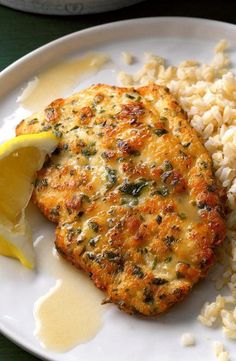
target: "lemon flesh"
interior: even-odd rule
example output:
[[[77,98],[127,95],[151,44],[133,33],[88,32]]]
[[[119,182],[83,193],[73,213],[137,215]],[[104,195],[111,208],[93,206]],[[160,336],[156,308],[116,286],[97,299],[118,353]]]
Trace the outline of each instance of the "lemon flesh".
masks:
[[[34,265],[34,253],[30,229],[25,219],[25,209],[31,197],[33,189],[33,185],[36,171],[42,167],[45,160],[46,155],[51,153],[59,142],[52,132],[43,132],[36,134],[29,134],[16,137],[4,143],[0,147],[0,255],[16,258],[25,266],[32,269]]]
[[[32,241],[30,229],[26,230],[22,232],[15,232],[4,227],[0,226],[0,253],[1,255],[18,259],[24,266],[30,269],[34,268],[34,251],[32,245]]]

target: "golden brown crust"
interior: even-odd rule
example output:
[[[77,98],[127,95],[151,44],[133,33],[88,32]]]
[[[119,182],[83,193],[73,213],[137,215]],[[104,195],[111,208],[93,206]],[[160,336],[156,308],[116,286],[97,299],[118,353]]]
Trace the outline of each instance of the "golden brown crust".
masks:
[[[105,85],[95,85],[64,100],[59,98],[44,110],[20,123],[17,128],[17,134],[41,131],[52,128],[61,139],[57,149],[38,174],[33,199],[49,220],[58,223],[56,234],[56,247],[70,262],[86,271],[90,276],[97,287],[105,291],[107,295],[107,302],[114,302],[123,310],[132,314],[157,315],[185,297],[197,281],[206,275],[214,260],[214,248],[222,242],[225,236],[224,209],[212,171],[211,159],[195,132],[188,123],[186,115],[166,88],[152,84],[138,89],[113,87]]]

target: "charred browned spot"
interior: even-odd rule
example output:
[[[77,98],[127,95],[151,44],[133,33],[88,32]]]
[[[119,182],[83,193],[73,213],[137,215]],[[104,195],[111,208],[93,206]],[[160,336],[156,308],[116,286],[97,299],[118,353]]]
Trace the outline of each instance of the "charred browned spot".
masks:
[[[107,234],[109,239],[109,243],[113,246],[120,246],[123,242],[123,236],[122,232],[123,228],[123,224],[122,222],[118,222]]]
[[[147,224],[141,224],[136,233],[135,234],[134,240],[136,241],[137,245],[140,245],[140,243],[144,243],[147,242],[150,237],[150,231]]]
[[[50,103],[49,107],[58,108],[60,107],[60,109],[65,102],[66,101],[62,98],[59,98]]]
[[[89,192],[89,193],[94,191],[94,186],[92,182],[87,183],[85,179],[84,180],[82,184],[85,186],[85,190]]]
[[[213,210],[212,210],[210,215],[206,216],[209,220],[209,226],[212,230],[214,235],[213,242],[213,246],[215,246],[219,245],[224,241],[225,237],[226,228],[225,223],[221,217],[219,215],[216,209],[215,209]]]
[[[122,169],[125,174],[129,175],[130,178],[142,177],[143,178],[149,178],[150,176],[150,172],[149,168],[145,165],[141,163],[135,164],[134,163],[130,161],[131,162],[124,162],[122,165]]]
[[[112,273],[113,275],[119,272],[123,271],[124,267],[124,263],[125,261],[123,256],[117,251],[106,250],[102,253],[101,258],[101,263],[103,263],[103,267],[107,270],[105,271],[111,274]]]
[[[162,169],[158,167],[159,168],[154,167],[156,168],[152,168],[151,171],[151,175],[155,180],[159,179],[162,173]]]
[[[201,277],[207,276],[206,275],[209,269],[213,264],[215,260],[215,256],[212,250],[207,248],[208,247],[204,247],[203,250],[202,248],[198,257],[198,261],[201,272]]]
[[[184,278],[194,283],[198,281],[200,275],[200,271],[197,269],[190,266],[191,265],[185,262],[178,262],[176,266],[176,275],[178,279],[183,278]]]
[[[108,150],[110,151],[105,151],[101,154],[102,158],[107,159],[105,160],[110,160],[114,158],[115,158],[116,153],[114,152],[116,151]]]
[[[92,202],[86,209],[86,213],[89,214],[90,212],[94,212],[96,210],[97,206],[95,202]]]
[[[181,193],[186,191],[187,187],[187,183],[183,177],[178,171],[174,170],[170,170],[163,173],[162,172],[161,178],[163,182],[169,185],[174,187],[176,193]]]
[[[171,108],[177,111],[180,111],[181,109],[178,103],[176,102],[178,101],[172,101],[171,104]]]
[[[221,188],[217,187],[217,194],[219,195],[219,199],[223,208],[223,210],[224,214],[228,214],[229,210],[229,208],[228,210],[226,205],[227,197],[227,192],[225,188]]]
[[[104,99],[104,94],[100,93],[96,94],[96,95],[94,99],[95,104],[97,104],[101,103]]]
[[[65,204],[67,208],[74,210],[78,210],[81,206],[82,204],[82,200],[80,196],[74,195],[71,199],[67,200],[66,200]]]
[[[64,103],[64,99],[60,98],[51,103],[45,110],[45,117],[47,121],[54,123],[59,119],[61,111],[61,107]]]
[[[94,115],[94,114],[93,110],[89,107],[83,107],[80,111],[80,116],[79,114],[80,119],[83,123],[87,123]]]
[[[170,94],[170,91],[168,87],[164,86],[164,91],[168,94]]]
[[[157,214],[159,207],[156,197],[155,197],[148,199],[145,204],[144,204],[140,206],[139,207],[140,212],[143,212],[147,214]]]
[[[175,204],[171,203],[167,204],[164,208],[164,212],[169,213],[170,213],[174,212],[176,208]]]
[[[24,118],[16,127],[16,134],[17,136],[21,134],[23,134],[22,128],[24,127],[25,122]]]
[[[158,237],[158,233],[156,233],[156,237],[149,247],[151,253],[157,255],[158,255],[158,260],[164,261],[167,257],[169,253],[169,248],[167,245],[163,240]],[[152,266],[154,270],[156,266],[155,264],[156,262],[155,263],[154,261]]]
[[[120,201],[120,197],[119,193],[115,192],[111,192],[106,196],[106,200],[112,204],[115,204],[119,202]]]
[[[127,229],[130,234],[135,234],[139,228],[141,224],[141,221],[139,216],[133,215],[131,215],[127,217],[126,221],[126,225]]]
[[[122,105],[122,109],[118,116],[119,119],[136,120],[138,119],[145,114],[145,110],[143,104],[138,102],[133,102],[131,103]]]
[[[136,156],[140,155],[140,152],[132,146],[130,141],[129,140],[123,141],[125,140],[119,140],[117,144],[118,148],[123,156],[129,155],[133,155]]]

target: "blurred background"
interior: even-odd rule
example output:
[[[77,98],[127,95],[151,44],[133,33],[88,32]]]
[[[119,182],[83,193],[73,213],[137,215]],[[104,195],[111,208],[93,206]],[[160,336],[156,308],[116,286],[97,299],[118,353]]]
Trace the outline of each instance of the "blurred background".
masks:
[[[149,0],[143,1],[139,0],[111,0],[107,3],[112,3],[117,8],[128,3],[135,4],[112,11],[92,14],[62,16],[56,15],[45,15],[32,13],[28,13],[16,10],[0,5],[0,71],[24,55],[45,44],[67,34],[97,25],[115,21],[142,17],[177,16],[196,17],[205,18],[223,21],[236,24],[236,2],[230,1],[215,0],[214,2],[204,0],[192,1],[180,0],[176,1],[156,0]],[[38,359],[19,348],[4,337],[0,335],[0,361],[37,361]],[[67,9],[67,13],[81,13],[86,9],[73,6]],[[97,10],[91,6],[92,0],[83,0],[90,4],[89,12]],[[31,1],[20,2],[26,4],[33,3],[37,4],[41,1]],[[100,0],[104,7],[107,2],[104,0]],[[7,0],[0,0],[0,3],[7,3]],[[13,4],[16,0],[8,2]]]
[[[216,0],[212,2],[204,0],[193,1],[181,0],[176,1],[156,0],[146,0],[134,5],[113,11],[87,15],[65,16],[42,15],[20,12],[0,5],[0,71],[20,57],[44,44],[64,35],[93,26],[105,23],[127,19],[144,17],[159,16],[182,16],[206,18],[234,23],[236,23],[236,2],[227,0]],[[12,3],[15,1],[8,1]]]

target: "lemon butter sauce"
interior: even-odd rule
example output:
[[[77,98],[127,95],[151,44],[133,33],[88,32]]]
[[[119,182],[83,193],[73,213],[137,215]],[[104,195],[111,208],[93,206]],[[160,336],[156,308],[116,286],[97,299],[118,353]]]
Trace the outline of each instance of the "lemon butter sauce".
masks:
[[[35,335],[40,341],[43,347],[56,352],[65,352],[81,343],[87,342],[97,334],[102,325],[102,311],[104,307],[101,303],[103,295],[93,284],[86,275],[76,269],[61,258],[57,253],[50,241],[42,239],[37,247],[37,256],[44,261],[38,263],[40,272],[47,273],[56,280],[54,286],[50,288],[48,292],[37,300],[34,307],[34,316],[36,324]]]
[[[88,53],[88,54],[78,59],[63,61],[54,66],[49,68],[41,73],[31,81],[29,82],[27,87],[23,90],[22,94],[17,98],[21,106],[33,112],[39,111],[40,110],[54,100],[63,96],[64,96],[67,91],[73,88],[78,80],[82,80],[86,76],[95,73],[101,69],[109,60],[108,55],[101,53]]]

